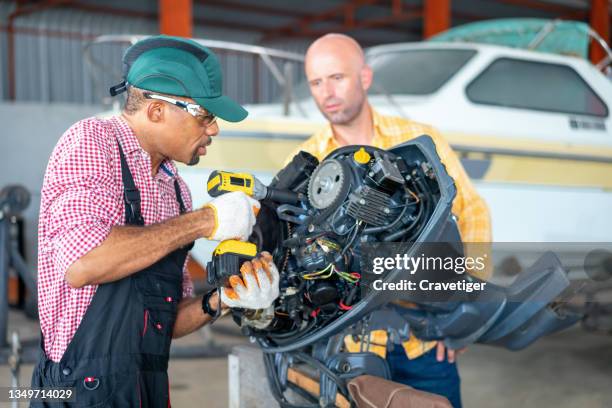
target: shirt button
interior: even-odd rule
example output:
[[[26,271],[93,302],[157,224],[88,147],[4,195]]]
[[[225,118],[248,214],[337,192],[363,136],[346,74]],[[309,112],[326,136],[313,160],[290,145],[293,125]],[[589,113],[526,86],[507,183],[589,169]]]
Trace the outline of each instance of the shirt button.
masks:
[[[67,376],[71,374],[71,372],[72,372],[70,368],[67,367],[62,370],[63,375]]]

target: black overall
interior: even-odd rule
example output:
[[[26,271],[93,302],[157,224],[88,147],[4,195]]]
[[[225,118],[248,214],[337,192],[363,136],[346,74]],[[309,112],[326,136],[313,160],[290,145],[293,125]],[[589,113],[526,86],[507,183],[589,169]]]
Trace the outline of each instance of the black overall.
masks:
[[[177,310],[177,304],[182,298],[182,271],[188,250],[192,247],[193,243],[169,254],[151,266],[120,280],[99,286],[73,338],[59,363],[49,360],[42,349],[41,358],[33,373],[32,387],[74,387],[76,391],[76,402],[69,404],[52,403],[48,406],[105,407],[169,407],[169,385],[167,373],[170,343]],[[145,225],[140,210],[140,197],[122,150],[119,145],[124,193],[126,225]],[[186,212],[176,179],[174,185],[181,213]],[[33,407],[47,406],[42,403],[32,403]],[[43,343],[41,334],[41,349]]]

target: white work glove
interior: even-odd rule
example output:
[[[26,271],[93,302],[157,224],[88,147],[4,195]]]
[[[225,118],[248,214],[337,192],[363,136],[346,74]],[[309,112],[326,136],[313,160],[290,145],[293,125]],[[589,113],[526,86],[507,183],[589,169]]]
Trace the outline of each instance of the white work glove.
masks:
[[[215,226],[211,235],[207,238],[211,240],[223,241],[229,239],[237,239],[246,241],[251,234],[256,221],[256,213],[259,211],[260,203],[242,192],[230,192],[215,198],[204,206],[213,209],[215,221]]]
[[[262,251],[260,257],[244,263],[240,269],[242,277],[235,275],[231,276],[229,280],[230,287],[225,287],[221,288],[221,301],[231,308],[260,309],[264,309],[270,306],[276,299],[279,295],[279,273],[277,268],[273,262],[271,254]]]

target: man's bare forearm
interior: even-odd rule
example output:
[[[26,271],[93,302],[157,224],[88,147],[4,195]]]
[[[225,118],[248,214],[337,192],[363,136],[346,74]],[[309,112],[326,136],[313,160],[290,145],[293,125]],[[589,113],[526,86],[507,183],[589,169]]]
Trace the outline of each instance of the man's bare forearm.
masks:
[[[109,235],[102,244],[89,252],[73,263],[66,272],[66,281],[73,287],[112,282],[128,276],[153,264],[171,252],[186,244],[199,238],[210,236],[214,228],[214,216],[212,210],[204,208],[165,221],[161,223],[142,227],[134,226],[114,226]]]
[[[178,338],[186,335],[192,333],[211,321],[212,317],[202,311],[202,300],[201,296],[196,298],[189,298],[181,301],[178,306],[177,317],[174,325],[173,338]],[[209,303],[213,310],[216,310],[219,305],[218,293],[214,293],[209,299]],[[226,305],[222,304],[222,310],[227,309]]]

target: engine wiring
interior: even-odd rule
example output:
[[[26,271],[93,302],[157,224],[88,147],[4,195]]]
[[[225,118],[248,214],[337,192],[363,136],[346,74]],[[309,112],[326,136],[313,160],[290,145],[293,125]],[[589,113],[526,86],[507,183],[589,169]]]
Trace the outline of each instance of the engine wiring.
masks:
[[[334,274],[347,281],[354,284],[359,281],[361,277],[360,274],[353,272],[352,273],[343,271],[337,270],[334,264],[329,264],[325,269],[311,273],[302,275],[302,279],[308,280],[327,279],[331,278]]]
[[[322,270],[307,274],[302,275],[302,278],[308,280],[323,279],[327,279],[333,276],[335,268],[333,264],[329,264],[327,267]]]

